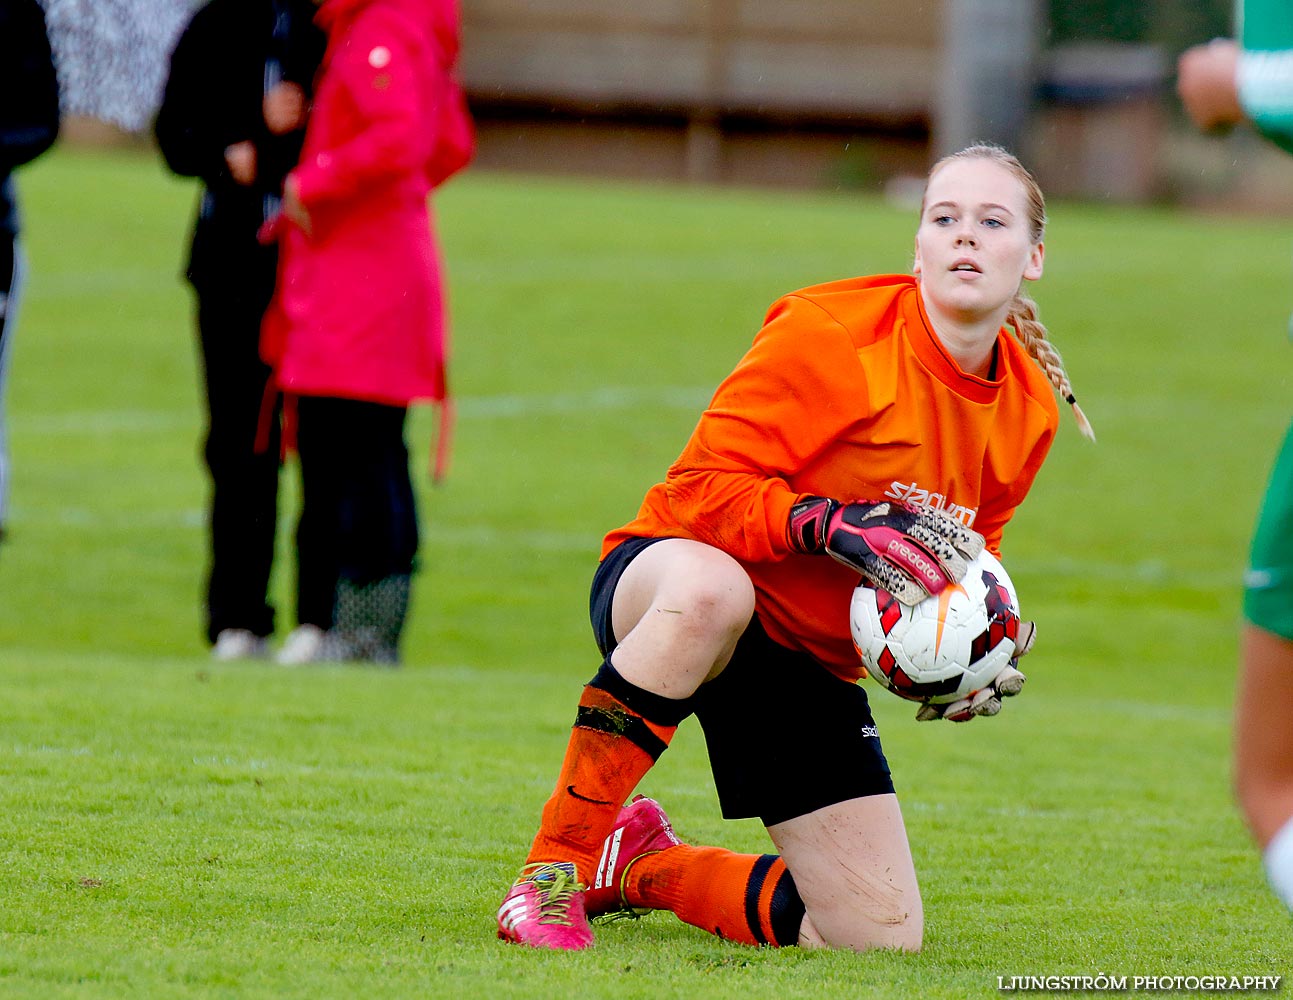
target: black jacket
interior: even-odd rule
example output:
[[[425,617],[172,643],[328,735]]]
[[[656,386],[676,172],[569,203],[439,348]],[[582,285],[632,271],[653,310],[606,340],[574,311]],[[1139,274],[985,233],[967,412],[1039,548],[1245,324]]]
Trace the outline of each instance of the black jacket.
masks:
[[[276,212],[284,178],[300,157],[303,129],[283,136],[271,136],[263,120],[262,103],[269,74],[278,74],[310,91],[327,39],[311,20],[318,8],[308,0],[212,0],[195,14],[173,51],[163,100],[155,125],[155,135],[166,162],[176,174],[199,177],[205,185],[195,225],[187,275],[199,291],[250,282],[272,287],[274,250],[257,246],[256,233],[263,222]],[[256,145],[258,174],[252,186],[237,185],[227,170],[223,151],[232,144],[249,140]]]
[[[42,9],[34,0],[0,0],[0,233],[16,234],[18,227],[17,211],[9,176],[13,169],[32,160],[50,147],[57,137],[59,125],[58,85]]]

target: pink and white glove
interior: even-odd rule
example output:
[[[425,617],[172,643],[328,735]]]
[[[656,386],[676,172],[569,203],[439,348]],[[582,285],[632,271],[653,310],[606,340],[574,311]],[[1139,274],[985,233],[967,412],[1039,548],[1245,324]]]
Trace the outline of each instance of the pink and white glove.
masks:
[[[893,594],[900,603],[911,606],[964,579],[970,561],[983,552],[984,537],[943,512],[917,505],[891,501],[847,503],[827,498],[809,497],[792,507],[787,529],[791,549],[805,553],[824,553],[855,570],[870,583]]]

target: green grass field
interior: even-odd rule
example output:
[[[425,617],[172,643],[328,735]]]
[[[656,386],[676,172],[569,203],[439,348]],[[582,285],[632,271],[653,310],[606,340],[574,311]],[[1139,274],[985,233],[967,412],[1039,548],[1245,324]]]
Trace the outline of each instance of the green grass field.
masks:
[[[12,540],[0,550],[0,995],[20,997],[773,997],[970,997],[996,995],[998,975],[1290,975],[1293,938],[1230,800],[1227,770],[1240,571],[1265,472],[1289,417],[1293,223],[1052,204],[1046,275],[1035,292],[1100,443],[1082,442],[1068,416],[1047,468],[1007,535],[1004,557],[1039,633],[1027,690],[997,718],[962,727],[914,724],[912,707],[870,687],[904,807],[926,903],[926,949],[918,957],[756,950],[717,941],[665,914],[604,927],[592,952],[552,956],[496,942],[492,914],[525,850],[562,753],[578,690],[598,665],[586,620],[586,589],[603,531],[625,521],[680,448],[710,390],[740,356],[776,295],[819,280],[909,267],[914,214],[862,196],[711,191],[466,174],[438,199],[455,316],[452,378],[461,409],[449,482],[423,491],[424,555],[402,671],[212,664],[201,641],[199,593],[204,547],[199,388],[187,290],[178,277],[195,193],[145,154],[58,151],[21,174],[32,274],[15,345],[8,411],[14,462]],[[720,820],[698,729],[689,721],[643,788],[666,803],[682,836],[751,852],[769,849],[760,824]],[[285,631],[290,624],[290,555],[285,526],[277,587]],[[431,424],[418,415],[413,447],[423,463]]]

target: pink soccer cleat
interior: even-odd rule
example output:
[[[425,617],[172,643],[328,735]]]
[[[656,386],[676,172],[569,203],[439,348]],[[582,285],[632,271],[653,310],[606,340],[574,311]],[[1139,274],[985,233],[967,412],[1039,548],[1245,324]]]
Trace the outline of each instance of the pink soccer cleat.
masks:
[[[683,844],[673,831],[670,821],[657,801],[638,795],[629,805],[621,809],[611,835],[605,840],[592,887],[584,893],[584,906],[589,917],[619,915],[636,917],[648,913],[649,909],[631,907],[623,896],[624,879],[631,865],[640,858]]]
[[[583,886],[578,880],[575,866],[569,862],[526,864],[497,911],[498,937],[504,941],[557,950],[581,950],[593,945],[593,934],[586,915]]]

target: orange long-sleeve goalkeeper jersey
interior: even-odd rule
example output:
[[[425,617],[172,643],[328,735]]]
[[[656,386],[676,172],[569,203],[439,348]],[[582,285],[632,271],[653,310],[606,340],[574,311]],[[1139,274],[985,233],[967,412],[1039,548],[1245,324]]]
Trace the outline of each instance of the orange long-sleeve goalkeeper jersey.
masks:
[[[989,547],[998,552],[1003,529],[1032,484],[1058,427],[1058,410],[1048,380],[1004,328],[997,339],[996,380],[964,374],[933,333],[912,276],[884,275],[833,282],[793,292],[774,303],[749,352],[719,388],[664,482],[650,488],[635,520],[605,536],[603,556],[627,537],[683,537],[711,544],[738,558],[754,582],[757,612],[769,635],[783,645],[809,653],[842,677],[854,679],[862,673],[849,633],[849,603],[859,575],[827,556],[793,553],[786,534],[790,508],[806,495],[828,496],[842,501],[900,499],[939,507],[985,535]]]

